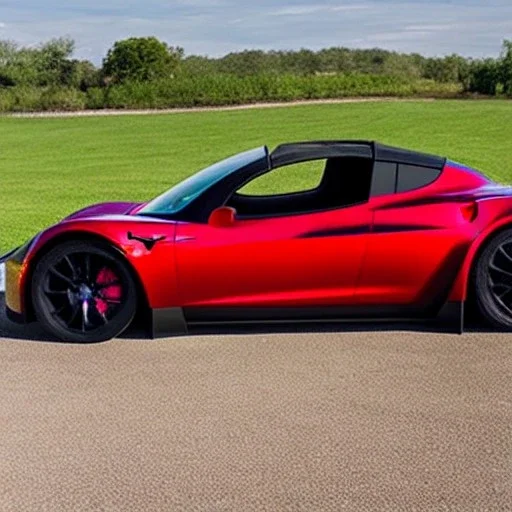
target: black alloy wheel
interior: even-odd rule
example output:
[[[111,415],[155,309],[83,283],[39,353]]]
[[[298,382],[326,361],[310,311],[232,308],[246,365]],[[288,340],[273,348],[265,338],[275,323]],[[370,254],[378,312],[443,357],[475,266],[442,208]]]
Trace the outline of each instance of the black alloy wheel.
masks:
[[[62,341],[85,343],[104,341],[118,336],[129,326],[135,315],[137,304],[136,287],[126,262],[109,245],[98,242],[71,241],[55,247],[42,257],[38,263],[33,276],[32,286],[34,307],[37,318],[48,331]]]
[[[504,330],[512,330],[512,229],[508,229],[498,235],[488,243],[480,256],[475,269],[474,278],[474,287],[476,294],[476,300],[480,311],[486,320],[496,328]]]

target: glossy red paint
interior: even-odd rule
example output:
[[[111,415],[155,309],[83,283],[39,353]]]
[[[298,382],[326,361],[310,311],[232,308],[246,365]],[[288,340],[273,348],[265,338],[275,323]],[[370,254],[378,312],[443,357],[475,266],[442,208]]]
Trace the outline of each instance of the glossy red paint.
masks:
[[[124,255],[143,287],[149,307],[153,309],[198,306],[234,306],[273,307],[351,305],[415,305],[426,309],[442,301],[464,301],[467,296],[467,285],[474,259],[485,242],[499,229],[512,225],[512,194],[509,189],[490,185],[485,178],[456,165],[448,164],[436,182],[418,190],[372,198],[368,203],[322,212],[248,220],[235,220],[227,226],[161,220],[136,215],[140,205],[128,203],[85,209],[40,234],[28,252],[19,277],[22,310],[28,309],[25,301],[30,299],[30,275],[38,258],[49,247],[64,239],[91,236],[107,241]],[[139,241],[128,237],[129,232],[139,237],[164,237],[150,251]]]
[[[23,273],[20,277],[20,291],[23,305],[27,294],[29,280],[34,264],[42,253],[48,248],[66,239],[73,239],[87,237],[93,237],[106,241],[122,253],[138,277],[145,293],[148,305],[152,308],[162,308],[178,304],[176,276],[174,258],[174,243],[176,223],[171,221],[141,219],[134,216],[108,216],[84,217],[64,221],[48,229],[39,236],[31,248],[27,255]],[[128,239],[128,232],[132,232],[142,237],[161,236],[165,238],[154,247],[152,251],[147,250],[140,242]]]
[[[468,218],[468,211],[475,212],[474,194],[488,184],[486,180],[475,174],[470,174],[455,166],[447,165],[439,179],[427,187],[394,196],[390,195],[371,199],[368,206],[374,214],[372,233],[369,237],[368,250],[362,275],[358,285],[357,299],[359,304],[418,304],[426,307],[435,302],[438,297],[445,296],[469,249],[483,227],[482,220],[477,221],[472,213]]]
[[[343,210],[336,210],[319,213],[252,220],[241,220],[226,228],[195,224],[179,224],[177,228],[176,255],[178,294],[182,306],[283,306],[349,304],[353,301],[358,276],[361,270],[368,240],[363,234],[370,229],[372,215],[366,204]]]
[[[471,272],[479,252],[485,247],[487,241],[503,229],[512,227],[512,209],[509,201],[502,199],[501,201],[495,200],[482,205],[483,215],[491,219],[490,224],[480,232],[478,236],[473,242],[466,254],[454,281],[448,301],[466,301],[468,296]]]

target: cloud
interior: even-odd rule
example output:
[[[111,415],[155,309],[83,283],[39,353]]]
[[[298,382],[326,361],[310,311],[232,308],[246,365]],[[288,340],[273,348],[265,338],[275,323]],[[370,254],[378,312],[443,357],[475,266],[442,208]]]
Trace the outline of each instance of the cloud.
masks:
[[[3,28],[7,27],[6,26],[6,24],[2,22],[0,22],[0,29]]]
[[[457,24],[436,24],[424,25],[420,24],[418,25],[414,25],[406,26],[404,29],[408,31],[424,31],[426,30],[432,32],[457,29],[460,26]]]
[[[370,6],[365,4],[326,5],[311,4],[313,5],[300,5],[285,7],[269,12],[268,15],[273,16],[302,16],[322,12],[337,12],[359,10],[364,10],[370,8]]]
[[[306,6],[298,6],[284,7],[280,9],[267,13],[271,16],[288,16],[305,15],[314,13],[326,9],[322,6],[318,6],[314,5],[309,6],[305,5]]]

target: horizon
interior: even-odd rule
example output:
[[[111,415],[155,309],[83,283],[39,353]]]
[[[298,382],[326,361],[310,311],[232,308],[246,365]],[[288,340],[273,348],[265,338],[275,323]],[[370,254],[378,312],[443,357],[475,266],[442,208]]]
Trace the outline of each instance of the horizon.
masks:
[[[315,51],[332,47],[344,47],[355,50],[376,48],[401,53],[418,53],[427,57],[441,57],[452,54],[475,58],[499,57],[503,39],[512,38],[512,4],[505,0],[489,0],[486,6],[475,0],[394,0],[390,3],[383,0],[356,2],[352,0],[314,3],[309,0],[263,0],[257,5],[241,5],[232,0],[148,0],[144,3],[110,0],[107,4],[94,0],[77,0],[71,5],[63,0],[21,0],[4,0],[0,8],[0,40],[11,40],[22,46],[36,46],[52,38],[69,37],[75,41],[75,56],[100,65],[108,50],[115,41],[132,37],[154,36],[170,45],[183,47],[186,56],[197,55],[216,58],[235,52],[250,50],[271,50],[296,51],[305,48]]]

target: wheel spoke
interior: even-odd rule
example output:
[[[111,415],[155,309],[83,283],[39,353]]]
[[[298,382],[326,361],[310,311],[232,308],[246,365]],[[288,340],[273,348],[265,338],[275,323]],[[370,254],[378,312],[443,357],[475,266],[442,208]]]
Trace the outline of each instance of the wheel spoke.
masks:
[[[497,266],[493,263],[492,263],[488,266],[490,266],[490,269],[500,273],[501,274],[512,278],[512,272],[507,271]]]
[[[85,332],[87,327],[89,327],[89,317],[88,319],[89,304],[87,300],[82,301],[82,332]]]
[[[49,267],[49,272],[55,276],[68,284],[73,287],[74,285],[73,280],[63,274],[54,267]]]
[[[86,253],[84,258],[85,270],[85,278],[89,283],[91,280],[91,275],[90,277],[91,271],[91,261],[90,254],[88,253]]]
[[[67,296],[68,292],[67,291],[57,290],[46,289],[44,290],[43,290],[45,294],[50,296],[65,295]]]
[[[77,279],[77,275],[76,270],[68,256],[64,256],[64,260],[70,269],[72,274],[72,279],[75,280]]]
[[[53,310],[51,314],[53,315],[51,316],[58,316],[65,310],[66,306],[67,305],[64,305],[60,307]]]
[[[68,322],[67,321],[68,326],[71,326],[73,322],[76,318],[80,310],[80,306],[77,302],[73,308],[71,316]]]
[[[508,295],[511,291],[512,293],[512,286],[505,285],[503,284],[498,284],[500,285],[495,285],[495,288],[500,288],[504,289],[504,290],[496,295],[500,298],[506,297],[504,296]]]
[[[508,262],[512,264],[512,256],[505,250],[504,246],[500,246],[499,251],[508,261]]]

